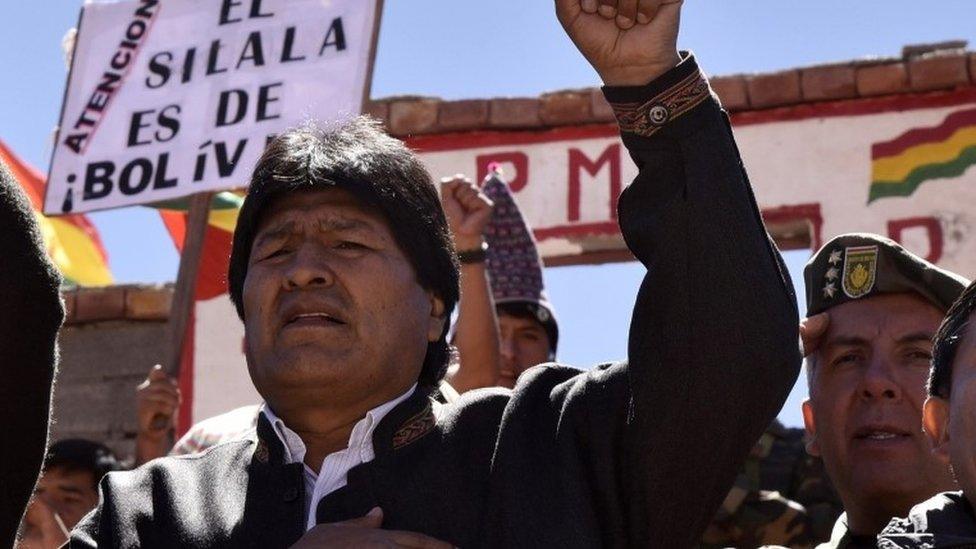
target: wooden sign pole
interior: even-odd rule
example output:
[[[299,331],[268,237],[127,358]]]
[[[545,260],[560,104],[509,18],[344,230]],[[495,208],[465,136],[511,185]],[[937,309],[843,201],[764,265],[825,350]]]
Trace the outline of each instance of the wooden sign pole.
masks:
[[[171,343],[170,352],[166,366],[167,374],[177,380],[180,372],[183,346],[189,317],[193,305],[196,282],[202,252],[212,196],[212,193],[206,192],[190,196],[187,226],[173,297],[169,323]]]
[[[213,192],[196,193],[190,197],[186,232],[175,285],[168,325],[170,339],[169,354],[164,365],[167,375],[174,379],[179,379],[184,345],[190,315],[194,302],[194,295]],[[158,414],[152,421],[153,428],[161,429],[166,428],[171,419]]]

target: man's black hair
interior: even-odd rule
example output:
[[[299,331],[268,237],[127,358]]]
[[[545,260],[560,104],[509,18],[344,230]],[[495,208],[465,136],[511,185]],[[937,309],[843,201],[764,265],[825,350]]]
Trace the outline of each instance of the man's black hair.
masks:
[[[119,470],[123,468],[117,457],[107,446],[94,441],[83,439],[64,439],[53,444],[49,450],[44,465],[45,471],[57,468],[70,472],[88,472],[92,474],[94,484],[93,488],[97,491],[97,485],[106,473]]]
[[[952,370],[959,344],[964,337],[976,310],[976,282],[972,282],[963,292],[950,308],[935,337],[933,349],[933,356],[928,385],[928,395],[948,399],[950,394]]]
[[[459,269],[452,240],[433,180],[416,155],[401,142],[386,135],[376,121],[364,116],[355,118],[333,129],[323,130],[309,126],[292,129],[276,137],[268,146],[253,171],[248,192],[240,211],[234,236],[228,275],[229,294],[242,321],[244,317],[242,292],[252,245],[262,214],[271,203],[287,193],[335,187],[346,189],[367,205],[377,208],[385,216],[398,245],[408,258],[422,287],[438,296],[445,304],[445,319],[449,317],[459,298]],[[435,386],[444,375],[449,355],[446,337],[448,324],[445,320],[445,330],[438,341],[429,344],[418,383],[428,388]]]

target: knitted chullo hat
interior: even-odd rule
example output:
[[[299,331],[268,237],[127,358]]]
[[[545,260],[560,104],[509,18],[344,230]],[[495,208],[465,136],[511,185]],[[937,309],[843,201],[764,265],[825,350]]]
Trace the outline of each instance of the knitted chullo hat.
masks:
[[[500,170],[492,167],[482,186],[483,193],[494,202],[493,214],[485,230],[485,239],[488,245],[486,267],[490,277],[495,306],[500,312],[518,315],[528,315],[537,320],[547,332],[551,354],[555,356],[558,340],[558,326],[552,305],[546,295],[543,282],[542,264],[532,232],[514,199],[508,184],[504,181]]]

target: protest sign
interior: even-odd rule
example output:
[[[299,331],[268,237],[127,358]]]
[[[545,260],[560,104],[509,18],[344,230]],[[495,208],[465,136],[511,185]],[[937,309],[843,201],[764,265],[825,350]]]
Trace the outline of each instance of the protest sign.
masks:
[[[243,186],[269,138],[309,119],[328,122],[360,113],[369,86],[379,2],[370,0],[129,0],[88,3],[83,8],[51,165],[44,211],[52,214],[90,211],[182,197],[195,193]]]

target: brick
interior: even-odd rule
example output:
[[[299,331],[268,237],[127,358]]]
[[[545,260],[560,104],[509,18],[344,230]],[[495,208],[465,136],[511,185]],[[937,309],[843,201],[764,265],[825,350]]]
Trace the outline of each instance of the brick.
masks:
[[[430,98],[418,98],[414,99],[396,100],[391,103],[388,128],[392,134],[402,136],[421,133],[427,133],[436,129],[439,100]]]
[[[172,299],[172,292],[168,289],[159,287],[151,288],[136,287],[127,289],[125,295],[125,315],[127,319],[138,320],[167,320],[170,314]]]
[[[710,84],[713,90],[718,96],[724,108],[728,110],[742,110],[750,108],[745,76],[738,76],[716,77],[710,79]]]
[[[748,93],[751,107],[757,109],[793,104],[802,101],[799,70],[789,70],[780,72],[751,76],[746,78]]]
[[[871,96],[900,93],[906,91],[908,84],[908,76],[906,67],[904,63],[899,62],[874,65],[867,65],[856,68],[856,82],[858,94],[862,96]]]
[[[587,94],[579,92],[569,92],[565,91],[546,94],[540,98],[540,118],[545,125],[566,125],[590,122],[592,120],[590,108],[591,99]]]
[[[64,303],[65,311],[65,323],[69,324],[73,322],[76,309],[76,290],[72,289],[71,290],[63,291],[61,295]]]
[[[801,87],[803,100],[816,101],[846,99],[856,97],[857,91],[854,66],[846,65],[833,65],[829,66],[813,67],[801,71]]]
[[[540,104],[536,98],[497,98],[490,101],[489,125],[498,128],[526,128],[537,127],[541,124],[540,115]]]
[[[389,119],[390,107],[388,102],[384,101],[371,100],[364,104],[363,113],[372,117],[380,121],[385,127],[389,127]]]
[[[440,129],[454,131],[481,129],[488,125],[489,111],[489,102],[485,100],[470,100],[448,101],[439,104],[438,125]]]
[[[617,122],[613,111],[602,92],[600,88],[594,88],[590,90],[591,112],[592,118],[594,122]]]
[[[913,90],[922,91],[951,88],[969,83],[968,64],[967,54],[962,53],[953,53],[925,56],[910,60],[908,68],[910,85]]]
[[[125,292],[123,287],[107,287],[95,289],[80,289],[76,295],[76,311],[74,317],[75,322],[87,322],[123,319],[125,310]]]
[[[969,73],[970,79],[973,84],[976,84],[976,53],[969,53]]]

